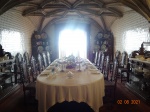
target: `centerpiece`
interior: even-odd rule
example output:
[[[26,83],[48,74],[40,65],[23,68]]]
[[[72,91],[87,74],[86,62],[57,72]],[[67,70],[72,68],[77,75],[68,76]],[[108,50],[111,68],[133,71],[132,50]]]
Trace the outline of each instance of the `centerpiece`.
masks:
[[[68,69],[72,69],[76,67],[76,60],[75,56],[71,55],[67,57],[66,58],[67,63],[66,68]]]

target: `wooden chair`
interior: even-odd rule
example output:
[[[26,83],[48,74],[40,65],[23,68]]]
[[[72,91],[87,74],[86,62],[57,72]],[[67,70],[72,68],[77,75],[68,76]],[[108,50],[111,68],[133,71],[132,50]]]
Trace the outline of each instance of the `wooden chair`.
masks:
[[[101,60],[99,67],[99,68],[102,74],[104,71],[104,65],[105,59],[105,55],[106,54],[102,53]]]
[[[118,63],[119,65],[120,59],[120,54],[121,54],[119,50],[118,49],[115,53],[114,59],[113,60],[109,62],[109,69],[111,76],[109,77],[113,78],[113,66],[115,59]],[[112,80],[111,78],[110,80]]]
[[[97,64],[96,63],[97,68],[99,68],[101,61],[101,57],[103,52],[99,51],[98,53]]]
[[[43,62],[44,68],[45,69],[48,65],[46,54],[45,52],[41,52],[43,53],[41,54]]]
[[[44,67],[42,58],[41,54],[38,54],[38,70],[40,74],[44,69]]]
[[[126,60],[127,58],[127,53],[125,51],[122,53],[121,60],[121,61],[118,67],[118,74],[121,78],[121,82],[124,81],[128,81],[128,79],[129,75],[128,77],[129,73],[128,74],[129,70],[129,62],[128,65]]]
[[[16,71],[14,71],[16,75],[15,74],[15,79],[17,82],[15,83],[21,83],[21,69],[23,61],[23,58],[21,54],[19,53],[18,52],[15,56],[15,63],[14,70]]]
[[[21,77],[22,75],[21,80],[23,86],[24,98],[24,103],[27,103],[27,94],[25,93],[29,92],[29,95],[32,97],[29,97],[34,99],[35,93],[35,85],[36,83],[34,81],[33,74],[32,76],[31,69],[29,68],[27,68],[27,64],[25,60],[24,59],[21,67]]]
[[[46,54],[47,64],[50,65],[51,63],[51,57],[49,52],[47,50]]]
[[[115,102],[116,92],[117,78],[118,62],[117,60],[114,60],[113,66],[114,64],[113,69],[113,80],[111,81],[105,80],[105,98],[108,98],[110,102],[111,101]]]
[[[31,57],[31,71],[33,78],[34,81],[36,81],[36,79],[39,73],[38,72],[38,67],[36,61],[36,60],[32,55]]]
[[[28,52],[24,52],[23,57],[25,60],[27,64],[27,66],[30,66],[30,60]]]
[[[120,55],[121,55],[120,51],[117,50],[115,53],[115,60],[119,61],[118,62],[119,65],[120,59]]]
[[[109,69],[110,69],[109,65],[110,57],[108,56],[106,56],[106,60],[105,67],[103,72],[104,76],[105,79],[108,80],[109,74],[110,73]]]
[[[95,53],[94,62],[95,67],[97,64],[98,55],[98,51],[96,51]]]

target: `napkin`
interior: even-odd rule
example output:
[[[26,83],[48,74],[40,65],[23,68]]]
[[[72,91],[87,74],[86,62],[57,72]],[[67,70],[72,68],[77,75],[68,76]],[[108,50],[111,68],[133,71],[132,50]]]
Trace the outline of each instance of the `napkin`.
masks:
[[[46,70],[51,70],[53,68],[46,68]]]
[[[91,71],[91,74],[100,74],[100,71]]]
[[[56,75],[49,75],[48,74],[47,79],[55,79],[56,77]]]
[[[45,73],[41,74],[39,75],[41,76],[48,76],[48,74],[43,74]]]

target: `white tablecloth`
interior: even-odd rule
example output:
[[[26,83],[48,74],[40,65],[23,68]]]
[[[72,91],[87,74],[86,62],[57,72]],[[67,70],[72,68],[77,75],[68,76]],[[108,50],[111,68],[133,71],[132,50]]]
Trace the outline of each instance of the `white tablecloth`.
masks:
[[[37,78],[36,87],[36,98],[38,101],[38,108],[39,112],[47,112],[48,109],[56,103],[58,102],[60,103],[64,101],[69,101],[84,102],[88,104],[96,112],[98,112],[100,107],[103,105],[104,87],[104,79],[103,74],[102,74],[97,70],[94,67],[89,61],[87,61],[88,69],[86,69],[81,72],[77,71],[73,69],[66,70],[65,72],[61,72],[57,71],[55,75],[52,75],[51,72],[51,68],[52,66],[47,67]],[[70,71],[74,74],[72,78],[68,78],[67,76],[67,72]],[[48,74],[50,75],[45,75]]]

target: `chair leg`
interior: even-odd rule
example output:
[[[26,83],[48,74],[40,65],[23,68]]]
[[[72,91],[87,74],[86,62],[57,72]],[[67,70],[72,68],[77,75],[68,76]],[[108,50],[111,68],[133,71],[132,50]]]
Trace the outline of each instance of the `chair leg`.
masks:
[[[26,106],[26,94],[24,90],[24,103]]]
[[[120,73],[121,77],[121,84],[122,82],[122,72]]]

